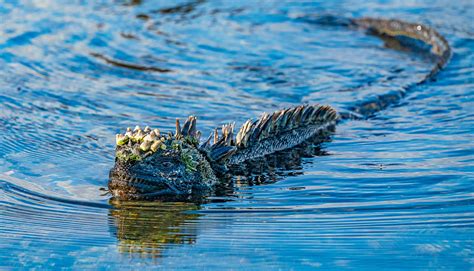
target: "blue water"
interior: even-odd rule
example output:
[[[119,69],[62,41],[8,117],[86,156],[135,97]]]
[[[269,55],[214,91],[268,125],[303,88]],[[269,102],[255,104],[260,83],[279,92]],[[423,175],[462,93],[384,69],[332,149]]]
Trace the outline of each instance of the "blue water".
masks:
[[[0,269],[37,267],[41,269],[73,268],[78,269],[189,269],[302,270],[306,269],[407,270],[474,270],[474,264],[474,54],[474,5],[472,1],[243,1],[97,1],[93,3],[66,1],[5,1],[0,2]],[[199,206],[183,203],[113,203],[104,192],[114,157],[115,134],[137,124],[172,129],[176,117],[183,118],[191,114],[199,116],[199,128],[206,134],[219,125],[233,120],[239,125],[247,119],[288,106],[306,103],[330,104],[341,110],[367,98],[415,81],[431,68],[430,59],[412,53],[388,49],[380,39],[352,30],[314,25],[295,18],[312,14],[332,14],[349,17],[390,17],[431,25],[446,37],[453,48],[453,59],[433,82],[412,88],[402,101],[368,119],[341,123],[331,141],[322,146],[326,155],[304,158],[300,166],[263,185],[236,184],[235,190],[228,195]]]

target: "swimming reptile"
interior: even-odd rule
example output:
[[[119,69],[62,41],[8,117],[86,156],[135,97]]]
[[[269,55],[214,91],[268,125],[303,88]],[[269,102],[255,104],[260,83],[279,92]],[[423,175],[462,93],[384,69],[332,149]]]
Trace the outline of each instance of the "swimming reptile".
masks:
[[[337,123],[343,120],[354,118],[364,118],[400,100],[410,86],[406,86],[402,90],[380,95],[374,100],[359,103],[350,109],[350,113],[338,113],[330,105],[306,104],[280,110],[270,114],[265,113],[257,120],[247,120],[235,134],[233,124],[223,125],[220,134],[217,129],[204,142],[200,142],[201,132],[197,130],[195,116],[188,117],[182,126],[177,118],[175,132],[166,134],[158,130],[147,127],[142,130],[138,126],[133,130],[129,127],[126,132],[116,136],[115,164],[110,173],[108,187],[113,197],[122,200],[156,200],[187,201],[211,195],[233,175],[242,174],[242,168],[252,168],[259,161],[264,161],[285,150],[296,148],[307,143],[319,143],[328,139]],[[402,37],[420,41],[430,48],[430,52],[436,59],[433,67],[424,77],[414,84],[421,84],[434,77],[436,73],[446,65],[451,56],[451,50],[447,40],[435,30],[427,26],[397,20],[369,18],[344,19],[328,16],[314,18],[308,17],[300,19],[307,22],[365,30],[370,34],[385,38],[397,38]]]

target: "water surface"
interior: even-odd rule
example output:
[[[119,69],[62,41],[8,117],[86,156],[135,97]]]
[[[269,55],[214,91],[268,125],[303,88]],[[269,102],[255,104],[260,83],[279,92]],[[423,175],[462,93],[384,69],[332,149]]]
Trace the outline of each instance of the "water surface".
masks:
[[[261,1],[130,1],[102,1],[86,4],[67,1],[0,1],[0,268],[24,267],[57,268],[64,267],[113,269],[117,267],[179,269],[321,269],[469,270],[474,268],[474,186],[473,182],[474,86],[474,38],[472,1],[407,1],[362,2],[358,1]],[[376,94],[385,93],[415,81],[431,68],[431,59],[413,53],[386,48],[382,40],[353,30],[315,25],[296,18],[315,14],[332,14],[350,17],[368,16],[396,18],[435,26],[449,40],[454,52],[451,62],[437,77],[436,81],[412,88],[401,102],[365,120],[343,122],[331,141],[323,144],[321,156],[303,158],[299,166],[260,185],[237,184],[230,194],[199,206],[183,203],[113,203],[101,189],[107,186],[108,170],[113,166],[115,134],[137,124],[172,129],[175,117],[199,116],[198,125],[205,135],[218,126],[233,120],[239,125],[249,118],[284,107],[305,103],[330,104],[341,110]]]

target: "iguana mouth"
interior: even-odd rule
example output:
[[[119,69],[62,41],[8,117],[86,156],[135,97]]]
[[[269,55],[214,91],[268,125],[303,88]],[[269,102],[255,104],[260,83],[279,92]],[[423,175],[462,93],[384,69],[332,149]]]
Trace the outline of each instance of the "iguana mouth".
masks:
[[[165,199],[173,197],[178,197],[183,194],[178,190],[169,182],[163,179],[159,179],[149,180],[141,178],[133,177],[123,173],[123,172],[112,169],[109,175],[109,181],[108,188],[113,197],[125,200],[144,200]]]

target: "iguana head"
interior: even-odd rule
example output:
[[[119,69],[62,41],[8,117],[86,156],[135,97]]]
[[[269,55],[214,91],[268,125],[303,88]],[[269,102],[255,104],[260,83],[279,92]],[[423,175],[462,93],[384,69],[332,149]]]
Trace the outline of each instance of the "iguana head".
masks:
[[[182,200],[186,200],[197,194],[201,195],[210,192],[217,179],[210,163],[209,153],[199,146],[200,132],[196,130],[196,117],[190,116],[181,129],[178,119],[176,123],[176,132],[164,135],[157,129],[146,128],[142,130],[138,126],[133,130],[129,127],[124,134],[116,135],[115,165],[110,172],[108,188],[114,197],[122,200],[137,199]]]

